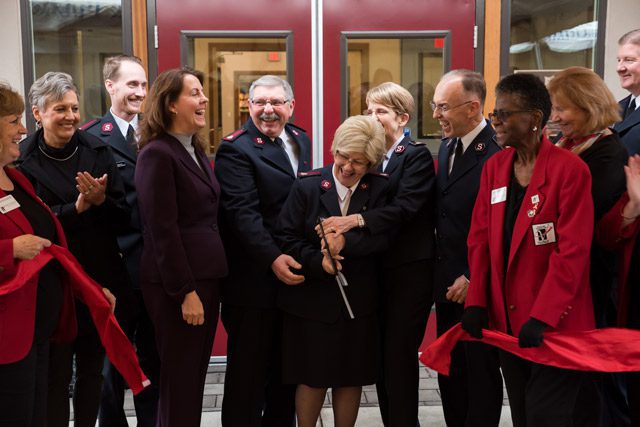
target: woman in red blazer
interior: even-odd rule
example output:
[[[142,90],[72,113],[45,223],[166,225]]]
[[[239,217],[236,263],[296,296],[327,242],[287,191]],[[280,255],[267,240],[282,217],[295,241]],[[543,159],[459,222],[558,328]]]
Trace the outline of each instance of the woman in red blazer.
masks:
[[[593,204],[590,191],[591,179],[587,166],[575,155],[552,145],[543,135],[542,128],[549,117],[551,106],[549,95],[543,83],[533,75],[515,74],[503,78],[496,87],[496,109],[490,114],[499,145],[508,147],[485,163],[468,239],[471,280],[461,326],[474,337],[481,338],[483,326],[518,336],[520,347],[536,347],[542,344],[544,330],[588,330],[594,327],[593,310],[588,277],[590,248],[593,225]],[[559,427],[572,425],[571,415],[582,377],[580,373],[534,363],[501,351],[500,359],[509,398],[514,426],[554,425]]]
[[[75,336],[76,328],[71,288],[65,284],[60,267],[56,261],[51,261],[36,275],[15,291],[3,291],[2,285],[16,274],[18,261],[31,259],[53,243],[66,247],[66,241],[61,225],[49,209],[36,195],[31,183],[17,170],[8,166],[20,156],[18,145],[26,131],[22,123],[24,100],[7,85],[0,84],[0,183],[0,426],[25,427],[46,425],[47,378],[50,338],[62,341],[69,341]]]
[[[640,330],[640,240],[638,236],[640,232],[640,155],[636,154],[628,159],[628,166],[625,166],[627,192],[623,194],[617,204],[604,216],[596,228],[596,239],[605,248],[620,251],[621,258],[618,264],[619,269],[618,306],[618,326]],[[640,373],[636,372],[627,374],[627,387],[629,411],[632,426],[640,426]]]
[[[205,112],[208,101],[202,89],[203,73],[187,68],[167,70],[158,76],[150,89],[146,102],[145,115],[141,127],[140,152],[135,173],[135,180],[143,229],[144,246],[142,255],[140,284],[146,306],[154,326],[161,364],[157,426],[200,427],[205,379],[217,323],[219,306],[219,279],[227,274],[227,263],[217,223],[219,187],[197,132],[205,126]]]

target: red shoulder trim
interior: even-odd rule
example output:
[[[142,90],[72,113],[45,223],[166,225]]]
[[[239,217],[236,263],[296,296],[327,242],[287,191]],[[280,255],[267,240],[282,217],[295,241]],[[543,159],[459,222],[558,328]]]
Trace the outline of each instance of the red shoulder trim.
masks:
[[[246,129],[240,129],[228,135],[223,138],[223,140],[228,141],[234,141],[238,137],[243,134],[247,132]]]
[[[93,119],[79,127],[80,130],[85,130],[92,126],[93,125],[99,121],[97,119]]]

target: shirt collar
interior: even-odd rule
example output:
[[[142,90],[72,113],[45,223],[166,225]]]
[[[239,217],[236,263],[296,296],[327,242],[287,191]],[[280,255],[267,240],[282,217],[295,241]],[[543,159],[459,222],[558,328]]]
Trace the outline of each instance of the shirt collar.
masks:
[[[359,184],[360,180],[357,181],[353,186],[349,187],[347,187],[341,184],[337,178],[335,172],[336,165],[334,164],[332,168],[332,173],[334,180],[337,192],[341,202],[344,201],[346,196],[349,189],[351,190],[351,191],[352,196],[356,189]]]
[[[477,137],[487,124],[485,120],[481,120],[479,124],[471,131],[467,134],[465,135],[461,138],[463,145],[463,153],[467,149],[474,140]]]
[[[129,125],[132,125],[136,133],[138,129],[138,122],[139,122],[137,113],[134,117],[131,122],[128,122],[119,117],[114,113],[111,107],[110,112],[113,117],[116,124],[120,130],[123,136],[126,137],[128,131]]]
[[[405,135],[401,135],[390,148],[386,153],[385,155],[386,159],[390,159],[390,158],[397,147],[404,139]]]

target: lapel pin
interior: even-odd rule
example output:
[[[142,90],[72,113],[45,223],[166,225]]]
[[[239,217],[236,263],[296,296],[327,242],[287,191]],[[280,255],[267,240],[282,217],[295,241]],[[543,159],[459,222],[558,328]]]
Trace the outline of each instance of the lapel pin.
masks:
[[[261,145],[265,144],[264,143],[263,139],[261,137],[258,137],[254,138],[255,143]]]
[[[399,145],[398,145],[395,150],[395,153],[400,154],[404,152],[405,148],[405,146]]]
[[[528,218],[529,216],[530,218],[534,216],[535,214],[535,210],[533,209],[531,209],[527,211]]]
[[[323,189],[327,190],[331,188],[331,182],[327,180],[323,180],[320,185]]]
[[[365,190],[367,189],[369,185],[367,184],[369,183],[364,182],[366,183],[361,183],[360,185],[360,189]]]
[[[531,203],[533,204],[537,204],[539,201],[539,196],[538,194],[531,196]]]
[[[291,129],[291,131],[295,136],[299,136],[299,134],[295,129]]]
[[[113,129],[113,124],[111,123],[104,123],[102,126],[101,131],[104,133],[110,133]]]
[[[484,143],[477,143],[475,146],[475,151],[477,152],[481,152],[485,150],[486,146]]]

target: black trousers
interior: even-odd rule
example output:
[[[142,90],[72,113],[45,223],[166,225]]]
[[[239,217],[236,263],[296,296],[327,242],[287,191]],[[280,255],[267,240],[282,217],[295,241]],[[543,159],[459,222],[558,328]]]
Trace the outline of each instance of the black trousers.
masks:
[[[500,360],[510,403],[513,427],[573,427],[573,412],[578,392],[584,377],[584,372],[568,370],[537,364],[520,358],[504,351],[500,351]]]
[[[48,422],[47,427],[69,427],[69,386],[72,379],[74,360],[75,355],[76,378],[73,390],[74,427],[94,427],[96,423],[103,379],[102,374],[105,353],[96,330],[88,316],[86,307],[76,302],[76,308],[78,320],[78,334],[74,342],[66,344],[50,343],[50,354],[47,414]]]
[[[423,260],[384,270],[383,275],[382,303],[380,316],[381,326],[382,362],[380,379],[376,385],[381,416],[385,426],[400,427],[415,427],[418,423],[418,403],[419,373],[418,350],[423,338],[433,300],[433,261]]]
[[[161,363],[160,368],[158,409],[156,423],[156,427],[200,427],[205,381],[217,325],[219,310],[219,284],[217,280],[196,283],[196,291],[202,303],[205,314],[204,325],[195,326],[187,324],[182,317],[181,305],[168,295],[160,285],[155,284],[146,286],[143,282],[143,291],[148,311],[153,322],[158,351]]]
[[[222,304],[221,318],[228,334],[227,351],[227,367],[225,376],[224,393],[222,408],[222,426],[227,427],[291,427],[295,425],[295,393],[296,385],[283,385],[281,371],[281,348],[282,316],[278,310],[235,306]]]
[[[481,342],[469,341],[458,342],[451,353],[451,367],[449,376],[438,374],[438,381],[446,424],[450,427],[495,427],[499,425],[503,399],[503,385],[499,359],[498,350]],[[464,304],[445,302],[436,304],[437,332],[439,337],[461,320]]]
[[[34,343],[27,356],[18,362],[7,364],[0,364],[0,427],[46,427],[47,386],[47,375],[49,363],[49,343],[46,339],[39,343]]]
[[[133,398],[135,408],[138,427],[155,427],[159,393],[158,383],[160,367],[160,361],[156,345],[154,330],[142,297],[141,291],[136,289],[134,295],[137,310],[132,313],[124,313],[118,316],[118,321],[121,327],[135,346],[138,360],[143,371],[151,381],[151,385]],[[104,379],[100,401],[99,422],[100,427],[128,427],[127,419],[123,407],[125,390],[128,386],[120,374],[106,357],[103,372]]]

